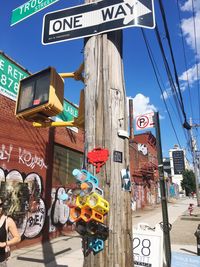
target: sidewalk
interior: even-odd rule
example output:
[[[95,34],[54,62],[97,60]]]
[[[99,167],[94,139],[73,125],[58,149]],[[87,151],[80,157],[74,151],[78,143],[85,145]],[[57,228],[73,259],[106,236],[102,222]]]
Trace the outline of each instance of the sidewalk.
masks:
[[[172,231],[171,232],[171,236],[172,250],[175,251],[180,251],[191,254],[192,255],[196,255],[197,251],[197,245],[196,238],[194,234],[197,228],[198,224],[200,224],[200,208],[195,206],[192,217],[187,213],[189,212],[184,212],[183,215],[178,218],[173,225]]]
[[[72,233],[72,235],[59,237],[54,239],[49,242],[47,242],[42,245],[40,244],[12,251],[11,256],[8,262],[8,267],[44,267],[42,266],[49,267],[83,267],[83,254],[81,248],[81,238],[76,233]]]
[[[42,245],[40,244],[16,250],[11,253],[11,258],[8,262],[8,267],[73,267],[83,267],[83,256],[81,248],[81,239],[75,231],[70,235],[56,238]],[[196,200],[185,199],[175,203],[169,203],[168,209],[169,217],[169,222],[173,224],[170,234],[172,251],[185,253],[188,255],[196,255],[197,248],[196,241],[194,234],[198,225],[200,222],[200,207],[195,207],[193,214],[193,216],[189,216],[187,209],[188,205],[192,200],[196,206]],[[148,208],[134,212],[133,217],[133,224],[135,225],[141,221],[147,222],[153,226],[162,220],[161,206],[156,206],[154,209]],[[177,215],[177,210],[180,209],[179,212],[180,216]]]

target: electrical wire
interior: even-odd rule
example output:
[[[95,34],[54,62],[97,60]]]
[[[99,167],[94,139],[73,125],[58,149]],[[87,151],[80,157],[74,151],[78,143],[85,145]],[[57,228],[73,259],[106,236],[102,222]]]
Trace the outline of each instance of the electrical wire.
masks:
[[[192,118],[194,117],[193,112],[192,104],[191,95],[191,88],[189,82],[188,71],[188,67],[186,57],[185,46],[183,37],[183,33],[181,25],[180,7],[179,6],[178,0],[177,1],[177,6],[178,14],[180,29],[181,38],[183,51],[184,61],[186,73],[187,80],[187,84],[189,96],[190,107],[191,111]]]
[[[147,39],[143,29],[141,29],[143,38],[144,39],[148,54],[152,65],[153,69],[158,85],[159,88],[161,92],[162,96],[163,96],[164,93],[159,80],[156,69],[158,70],[155,60],[153,56],[153,54]],[[167,104],[164,97],[163,98],[164,104],[168,114],[170,121],[172,127],[178,143],[180,148],[181,148],[181,145],[177,134],[172,120],[171,115],[168,108]]]
[[[162,17],[165,31],[166,35],[166,39],[167,39],[170,51],[173,67],[174,71],[175,79],[178,91],[179,98],[179,102],[182,113],[184,118],[184,122],[187,123],[187,119],[185,111],[184,106],[182,95],[179,82],[177,71],[174,57],[172,49],[171,41],[168,28],[167,23],[166,17],[164,9],[162,2],[162,0],[159,0],[159,4]],[[176,86],[175,89],[176,91]]]
[[[194,34],[195,50],[195,59],[197,60],[195,60],[197,75],[197,83],[198,95],[199,111],[199,120],[200,118],[200,93],[199,78],[199,69],[197,59],[198,55],[197,46],[196,29],[195,17],[194,2],[193,0],[192,1],[192,6],[193,22]]]
[[[155,27],[155,31],[157,39],[161,52],[161,53],[165,67],[167,74],[169,82],[173,92],[174,92],[173,96],[177,110],[179,117],[179,121],[180,119],[181,127],[183,125],[180,111],[180,106],[178,104],[177,93],[176,89],[171,72],[169,66],[168,62],[165,55],[164,49],[162,44],[160,35],[158,31],[157,26]],[[185,136],[186,141],[188,142],[188,134],[186,134],[185,128],[182,128]],[[185,121],[185,118],[184,119]]]

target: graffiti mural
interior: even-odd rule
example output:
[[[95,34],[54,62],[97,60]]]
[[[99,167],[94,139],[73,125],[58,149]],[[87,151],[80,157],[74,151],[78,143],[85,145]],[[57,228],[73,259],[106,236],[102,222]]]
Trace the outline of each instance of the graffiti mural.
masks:
[[[51,213],[51,220],[53,224],[53,225],[57,225],[61,224],[62,225],[66,224],[69,218],[69,208],[67,204],[66,205],[66,201],[62,200],[60,196],[61,196],[64,194],[66,194],[65,188],[61,187],[56,190],[55,198],[52,206]]]
[[[6,148],[6,147],[3,143],[0,148],[0,160],[6,160],[8,163],[10,160],[11,154],[13,146],[11,144],[10,146]]]
[[[17,148],[19,149],[19,163],[26,165],[26,166],[32,168],[30,169],[34,169],[37,165],[38,167],[39,165],[40,169],[44,168],[48,169],[47,168],[46,164],[45,164],[43,159],[35,155],[34,156],[30,153],[32,152],[30,152],[25,149],[20,148],[22,147]]]
[[[35,154],[34,155],[29,151],[23,148],[19,147],[18,148],[18,160],[19,164],[21,164],[25,165],[31,169],[34,169],[37,165],[40,169],[44,169],[43,168],[47,169],[47,165],[45,163],[43,158],[39,157]],[[5,146],[3,143],[0,147],[0,160],[9,163],[11,159],[12,158],[12,152],[14,157],[13,146],[11,143],[9,146]]]
[[[29,238],[36,237],[41,231],[43,227],[45,221],[46,211],[44,202],[42,198],[42,181],[40,176],[35,173],[31,173],[26,176],[21,174],[18,170],[12,170],[8,172],[0,167],[0,196],[3,200],[5,209],[8,216],[10,216],[15,220],[18,230],[22,236]]]

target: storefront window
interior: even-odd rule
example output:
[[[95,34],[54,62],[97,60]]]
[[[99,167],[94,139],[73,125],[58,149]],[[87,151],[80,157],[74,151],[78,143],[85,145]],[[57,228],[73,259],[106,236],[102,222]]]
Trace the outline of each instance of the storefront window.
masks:
[[[77,168],[81,170],[83,163],[83,153],[78,152],[62,146],[54,144],[54,150],[53,171],[53,184],[56,185],[61,185],[65,186],[72,183],[76,182],[72,174],[73,169]]]

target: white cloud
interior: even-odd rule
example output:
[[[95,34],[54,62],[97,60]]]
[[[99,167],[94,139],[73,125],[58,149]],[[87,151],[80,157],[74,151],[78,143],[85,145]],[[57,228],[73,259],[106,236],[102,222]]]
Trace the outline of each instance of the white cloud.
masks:
[[[193,17],[191,17],[187,19],[183,19],[181,22],[181,25],[183,33],[184,37],[185,36],[187,44],[194,50],[195,50],[195,41],[194,28],[194,24]],[[196,12],[195,22],[196,28],[196,39],[197,49],[200,45],[200,33],[198,29],[200,22],[200,10],[197,14]],[[197,52],[199,52],[198,50]]]
[[[154,112],[158,111],[157,110],[157,108],[152,104],[150,104],[150,100],[149,97],[144,96],[144,95],[139,93],[139,94],[136,95],[133,99],[133,113],[134,117],[138,116],[138,115]]]
[[[188,71],[183,72],[181,76],[179,76],[179,79],[184,82],[188,81],[187,80],[187,77],[191,86],[196,80],[197,82],[197,68],[195,64],[194,66],[187,70]],[[200,70],[200,62],[198,65],[198,69]]]
[[[169,89],[164,90],[162,96],[161,94],[161,99],[163,99],[164,97],[165,100],[169,98],[173,95],[171,88],[167,88]]]
[[[180,84],[180,88],[182,92],[188,89],[188,82],[189,80],[189,86],[192,87],[197,80],[197,66],[195,65],[194,65],[186,71],[182,73],[179,77]],[[161,99],[165,98],[164,99],[166,100],[172,96],[173,96],[173,92],[172,92],[171,88],[169,88],[163,91],[163,95],[161,95]],[[199,71],[200,69],[200,63],[198,63],[198,69]],[[187,80],[188,78],[188,81]]]
[[[181,10],[184,11],[192,11],[192,0],[188,0],[182,5],[181,6]],[[194,8],[196,11],[200,10],[200,4],[199,0],[195,0],[193,1],[194,7]]]
[[[196,32],[196,36],[197,50],[199,46],[200,48],[200,31],[198,30],[200,23],[200,1],[198,0],[193,1],[194,5],[194,9],[195,17],[193,18],[192,0],[189,0],[185,2],[185,4],[181,6],[181,10],[184,12],[189,12],[189,17],[181,21],[181,26],[183,33],[184,37],[185,36],[187,44],[194,50],[195,50],[195,43],[194,24],[194,20],[195,19]],[[200,51],[197,51],[198,54]]]

